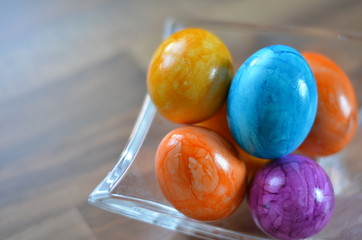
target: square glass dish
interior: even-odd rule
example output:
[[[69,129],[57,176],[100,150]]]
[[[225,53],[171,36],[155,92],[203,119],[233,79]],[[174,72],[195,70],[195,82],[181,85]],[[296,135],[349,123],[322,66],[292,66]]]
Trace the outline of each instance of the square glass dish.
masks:
[[[222,220],[210,222],[202,222],[191,219],[176,211],[166,200],[159,189],[154,169],[154,156],[158,145],[162,138],[171,130],[179,126],[170,122],[159,115],[147,94],[132,133],[117,163],[104,179],[89,196],[89,202],[98,207],[122,215],[145,222],[198,237],[214,239],[270,239],[264,233],[257,228],[249,213],[245,199],[237,211],[230,216]],[[349,76],[355,89],[359,106],[362,106],[362,35],[354,34],[346,34],[317,29],[305,29],[285,27],[274,27],[232,22],[222,22],[202,20],[168,20],[165,25],[163,38],[183,28],[196,27],[207,29],[221,38],[228,47],[234,60],[234,72],[253,53],[263,47],[275,44],[284,44],[295,48],[300,51],[315,51],[328,56],[341,66]],[[362,147],[362,117],[360,109],[358,128],[352,141],[344,150],[337,154],[317,159],[319,163],[330,176],[335,192],[335,209],[331,220],[324,230],[311,239],[362,239],[362,161],[360,151]]]

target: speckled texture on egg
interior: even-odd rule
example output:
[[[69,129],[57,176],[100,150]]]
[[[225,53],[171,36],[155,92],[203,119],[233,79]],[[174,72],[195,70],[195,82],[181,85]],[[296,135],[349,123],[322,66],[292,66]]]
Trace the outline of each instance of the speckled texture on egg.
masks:
[[[311,236],[319,232],[327,224],[331,217],[334,205],[334,197],[333,188],[329,178],[322,168],[314,161],[306,157],[299,155],[289,155],[275,160],[269,163],[257,173],[250,186],[248,198],[249,208],[254,219],[257,224],[263,231],[269,235],[279,239],[303,239]]]
[[[277,45],[264,48],[258,51],[248,58],[238,71],[231,84],[227,101],[227,113],[229,125],[234,138],[241,148],[250,154],[260,158],[271,159],[280,157],[288,154],[295,150],[303,141],[306,137],[312,126],[316,115],[317,105],[317,92],[316,83],[312,73],[307,63],[298,51],[290,47],[282,45]]]

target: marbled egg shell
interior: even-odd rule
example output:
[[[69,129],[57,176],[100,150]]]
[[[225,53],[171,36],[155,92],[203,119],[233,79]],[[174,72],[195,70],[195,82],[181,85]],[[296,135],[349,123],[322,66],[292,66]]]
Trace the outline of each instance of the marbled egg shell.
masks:
[[[227,110],[228,122],[233,136],[240,147],[250,154],[257,157],[267,159],[277,158],[288,154],[295,150],[303,141],[309,133],[315,119],[317,107],[317,93],[316,82],[308,64],[298,51],[290,47],[282,45],[275,45],[261,49],[248,58],[239,69],[232,82],[227,100]]]
[[[338,152],[345,148],[351,141],[356,131],[358,122],[358,106],[353,86],[350,81],[347,75],[337,64],[327,57],[318,53],[312,52],[304,52],[303,56],[309,64],[314,74],[318,88],[319,103],[315,122],[308,136],[300,147],[299,150],[305,154],[311,156],[327,156]]]
[[[172,35],[163,41],[154,53],[148,69],[147,78],[147,87],[149,94],[159,113],[169,120],[178,123],[188,124],[200,122],[209,118],[219,110],[226,101],[227,94],[233,74],[232,62],[232,58],[225,44],[215,35],[210,32],[203,29],[193,28],[189,28],[177,32]]]
[[[165,136],[158,147],[155,158],[155,170],[159,185],[162,192],[165,197],[178,211],[191,218],[206,221],[221,219],[229,215],[236,210],[242,201],[245,194],[246,184],[246,171],[244,163],[239,159],[237,152],[233,145],[220,135],[214,131],[206,128],[193,126],[186,126],[175,129]]]
[[[302,239],[307,238],[321,231],[331,218],[334,206],[334,191],[330,179],[323,169],[314,161],[304,156],[291,154],[270,162],[257,173],[250,186],[248,194],[248,205],[253,218],[257,224],[264,232],[273,237],[279,239]]]

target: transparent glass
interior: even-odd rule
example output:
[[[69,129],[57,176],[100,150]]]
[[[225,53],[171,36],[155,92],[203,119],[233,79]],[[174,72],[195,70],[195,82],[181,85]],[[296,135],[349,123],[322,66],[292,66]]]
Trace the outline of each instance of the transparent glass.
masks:
[[[166,133],[178,126],[166,120],[158,114],[147,94],[133,131],[117,163],[105,178],[91,194],[89,198],[90,203],[103,209],[138,220],[194,236],[215,239],[270,239],[259,230],[251,218],[245,200],[235,213],[223,220],[210,222],[197,221],[184,216],[173,208],[162,195],[158,185],[154,170],[154,157],[158,144]],[[245,59],[257,50],[268,45],[277,44],[284,44],[289,45],[301,51],[307,50],[320,52],[335,60],[348,74],[354,86],[360,107],[362,103],[362,35],[340,33],[317,29],[302,29],[290,27],[273,27],[248,24],[200,20],[168,20],[165,25],[163,38],[183,28],[199,27],[209,30],[221,38],[228,47],[233,56],[235,71]],[[362,139],[361,112],[360,110],[358,128],[353,140],[343,151],[335,155],[318,159],[320,165],[324,168],[331,178],[335,191],[336,200],[334,213],[330,222],[324,230],[310,239],[362,239],[362,161],[359,148],[362,148]]]

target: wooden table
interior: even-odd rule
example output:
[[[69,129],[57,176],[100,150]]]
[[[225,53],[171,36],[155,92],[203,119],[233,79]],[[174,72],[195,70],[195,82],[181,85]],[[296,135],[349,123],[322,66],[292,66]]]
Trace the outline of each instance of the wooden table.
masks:
[[[177,1],[120,1],[100,0],[76,1],[36,0],[30,1],[14,0],[0,2],[0,240],[21,239],[189,239],[189,237],[107,212],[91,206],[87,202],[88,195],[114,165],[130,133],[145,93],[145,71],[153,51],[160,41],[164,20],[169,16],[193,17],[281,25],[301,25],[362,32],[362,1],[345,1],[332,0],[318,1],[237,1],[193,0]]]

